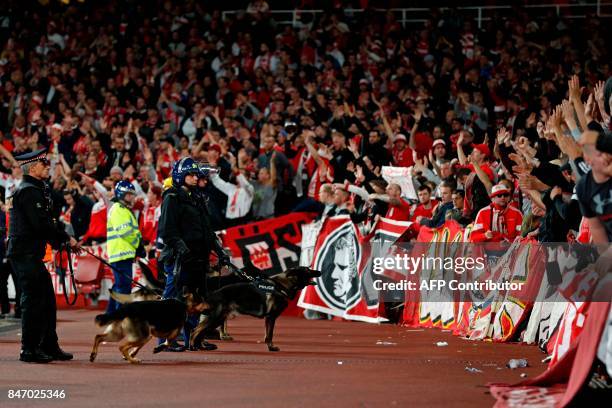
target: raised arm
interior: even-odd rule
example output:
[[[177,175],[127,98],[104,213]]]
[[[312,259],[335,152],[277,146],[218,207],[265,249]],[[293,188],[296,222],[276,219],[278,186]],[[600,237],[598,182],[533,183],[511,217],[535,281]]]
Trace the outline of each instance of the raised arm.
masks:
[[[577,75],[574,75],[568,82],[570,100],[574,107],[576,111],[581,128],[584,130],[587,128],[587,123],[584,104],[582,103],[581,96],[579,79]]]
[[[458,157],[460,164],[464,166],[468,164],[467,156],[466,156],[464,152],[462,142],[463,144],[463,134],[459,133],[461,134],[457,140],[457,149]]]
[[[398,199],[392,198],[387,194],[380,194],[372,193],[374,194],[370,194],[368,198],[370,201],[375,200],[379,200],[390,204],[394,206],[397,206],[401,204],[401,201]]]
[[[477,163],[473,163],[473,166],[476,174],[485,187],[488,193],[490,194],[492,189],[493,184],[486,173],[482,170],[481,166]]]
[[[276,188],[278,183],[277,176],[277,169],[276,162],[277,158],[276,156],[276,152],[274,152],[271,157],[270,164],[270,185],[274,188]]]
[[[225,181],[217,174],[216,174],[210,178],[214,186],[222,192],[229,197],[233,194],[237,187],[237,186],[231,183]]]
[[[317,150],[314,146],[313,142],[313,138],[311,133],[309,133],[305,138],[305,140],[306,146],[311,156],[318,166],[324,165],[325,163],[320,156]]]
[[[415,120],[414,124],[410,132],[409,141],[409,147],[413,150],[417,149],[416,148],[416,132],[417,130],[422,117],[423,113],[418,107],[415,111],[414,115],[413,115]]]
[[[1,144],[0,145],[0,154],[9,160],[13,165],[17,165],[18,163],[14,158],[12,154]]]

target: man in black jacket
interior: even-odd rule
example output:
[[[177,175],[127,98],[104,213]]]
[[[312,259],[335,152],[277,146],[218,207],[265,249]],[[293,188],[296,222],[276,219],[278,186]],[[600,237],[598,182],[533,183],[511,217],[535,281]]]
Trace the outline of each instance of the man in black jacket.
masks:
[[[215,248],[216,237],[211,226],[208,211],[199,191],[198,181],[201,171],[197,163],[192,159],[188,157],[180,160],[175,164],[172,174],[173,186],[164,193],[159,224],[159,235],[164,245],[161,260],[165,263],[172,262],[175,266],[175,272],[178,276],[177,287],[177,292],[182,293],[184,287],[192,293],[199,289],[203,296],[206,292],[205,277],[209,270],[209,259],[211,250]]]
[[[217,244],[217,240],[210,223],[209,214],[202,191],[203,186],[198,185],[199,179],[207,179],[201,168],[190,157],[179,160],[174,166],[172,176],[173,186],[164,193],[158,230],[159,237],[164,246],[160,260],[167,271],[172,269],[173,276],[165,282],[170,282],[174,287],[167,287],[165,293],[175,293],[178,297],[186,291],[193,293],[197,291],[204,297],[207,293],[206,278],[209,272],[210,250],[214,249],[222,256]],[[214,350],[216,346],[205,341],[199,346],[193,346],[197,349]],[[198,323],[188,319],[185,325],[186,342],[189,331]],[[222,261],[227,263],[227,258]]]
[[[10,222],[8,248],[7,254],[12,266],[18,277],[21,290],[22,324],[22,346],[20,361],[46,363],[55,360],[69,360],[74,357],[60,349],[56,332],[56,313],[55,294],[50,276],[43,262],[47,243],[56,244],[68,242],[73,249],[78,250],[77,241],[66,233],[63,225],[53,218],[51,213],[52,203],[47,182],[50,164],[46,157],[46,148],[34,152],[15,157],[20,163],[24,172],[23,181],[13,194],[12,206],[10,210]]]

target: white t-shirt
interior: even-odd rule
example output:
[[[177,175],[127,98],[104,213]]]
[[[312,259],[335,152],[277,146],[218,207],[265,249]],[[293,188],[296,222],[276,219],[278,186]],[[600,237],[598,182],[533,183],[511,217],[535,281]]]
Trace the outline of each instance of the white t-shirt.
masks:
[[[3,199],[5,203],[8,198],[11,197],[15,190],[21,183],[22,179],[16,179],[10,174],[0,173],[0,186],[4,187],[5,193]]]

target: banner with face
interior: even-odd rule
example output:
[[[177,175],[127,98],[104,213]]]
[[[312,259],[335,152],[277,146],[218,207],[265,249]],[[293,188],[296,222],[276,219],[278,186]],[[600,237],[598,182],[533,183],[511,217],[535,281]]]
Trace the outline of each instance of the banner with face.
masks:
[[[373,289],[372,281],[377,278],[372,269],[372,256],[379,255],[381,250],[386,251],[409,227],[411,223],[381,219],[370,233],[364,237],[352,222],[349,216],[338,216],[325,219],[317,237],[310,267],[322,271],[322,276],[317,279],[317,285],[309,287],[302,291],[298,306],[308,309],[352,320],[371,322],[378,322],[386,320],[384,316],[379,316],[380,302],[379,293]]]

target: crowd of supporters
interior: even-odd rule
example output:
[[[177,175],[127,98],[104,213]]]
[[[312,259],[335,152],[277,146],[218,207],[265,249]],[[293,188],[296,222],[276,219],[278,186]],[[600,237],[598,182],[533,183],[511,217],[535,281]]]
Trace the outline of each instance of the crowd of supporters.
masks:
[[[379,216],[414,222],[414,237],[421,225],[437,227],[449,218],[473,227],[474,241],[510,241],[521,235],[552,243],[573,240],[609,242],[612,237],[612,210],[610,130],[611,59],[608,26],[593,15],[583,21],[554,16],[535,19],[519,7],[511,17],[495,17],[478,28],[475,22],[458,12],[432,9],[425,24],[401,26],[392,11],[348,14],[340,7],[319,13],[301,12],[293,25],[276,24],[265,1],[252,1],[245,11],[223,16],[199,1],[108,2],[91,6],[86,3],[27,7],[11,1],[0,7],[0,181],[4,211],[23,175],[13,156],[47,146],[56,214],[82,243],[105,242],[106,215],[116,182],[129,179],[140,194],[135,207],[147,249],[153,248],[164,182],[176,160],[186,156],[218,166],[219,172],[207,187],[214,228],[219,229],[294,211],[317,211],[323,215],[350,214],[355,222],[369,224]],[[385,166],[410,167],[414,197],[383,178]]]

